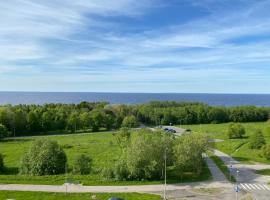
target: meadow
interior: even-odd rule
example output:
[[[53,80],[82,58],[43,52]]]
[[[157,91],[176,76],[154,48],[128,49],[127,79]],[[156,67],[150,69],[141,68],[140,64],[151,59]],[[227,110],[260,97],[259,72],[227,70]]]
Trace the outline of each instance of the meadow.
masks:
[[[261,150],[251,149],[249,147],[249,137],[258,129],[263,131],[266,143],[270,144],[270,135],[266,135],[264,132],[265,128],[270,126],[270,122],[256,122],[252,123],[240,123],[245,127],[246,133],[245,137],[241,139],[228,139],[226,132],[228,128],[229,123],[219,124],[212,124],[190,125],[184,125],[180,127],[191,129],[193,132],[200,132],[205,134],[213,139],[220,139],[221,141],[210,144],[215,148],[221,151],[230,155],[236,159],[242,162],[251,164],[256,162],[263,163],[270,163],[270,161],[266,159],[262,156]]]
[[[95,200],[106,200],[111,197],[118,197],[129,200],[161,200],[161,197],[156,195],[147,194],[129,193],[122,193],[118,194],[116,193],[112,194],[108,193],[97,194],[81,193],[72,194],[70,193],[66,194],[62,193],[55,193],[35,192],[29,192],[9,191],[0,191],[0,199],[7,199],[26,200],[24,199],[31,200],[84,200],[95,199],[91,196],[96,196]]]
[[[126,185],[149,184],[162,184],[163,180],[149,181],[146,180],[142,181],[127,181],[105,180],[101,174],[102,169],[109,167],[113,167],[121,154],[121,150],[114,137],[112,132],[101,132],[97,133],[75,134],[50,136],[40,136],[24,137],[5,140],[0,143],[0,152],[4,155],[5,165],[7,169],[5,173],[0,176],[0,183],[11,183],[34,184],[42,184],[61,185],[67,182],[80,183],[84,185]],[[67,154],[69,167],[69,173],[65,174],[45,176],[30,176],[18,174],[21,159],[35,140],[41,138],[45,138],[57,141],[62,147]],[[93,161],[93,172],[88,175],[74,175],[70,172],[74,161],[74,158],[81,153],[83,153],[91,157]],[[191,173],[185,173],[180,181],[178,177],[178,171],[173,168],[168,168],[168,183],[172,183],[207,180],[211,177],[210,173],[206,165],[201,175],[202,176],[196,176]]]

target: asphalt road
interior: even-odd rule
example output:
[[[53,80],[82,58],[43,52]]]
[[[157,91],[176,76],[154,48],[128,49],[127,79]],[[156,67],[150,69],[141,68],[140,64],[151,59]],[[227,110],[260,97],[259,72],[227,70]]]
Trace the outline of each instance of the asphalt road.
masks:
[[[224,153],[217,150],[213,150],[214,154],[221,158],[225,164],[228,168],[232,167],[232,174],[237,180],[238,186],[239,184],[239,189],[248,193],[251,193],[256,199],[257,200],[269,200],[270,198],[270,188],[267,183],[270,182],[270,176],[265,176],[257,174],[253,171],[256,169],[263,169],[270,168],[270,166],[268,165],[262,165],[258,164],[256,165],[242,164],[237,161],[230,156]]]

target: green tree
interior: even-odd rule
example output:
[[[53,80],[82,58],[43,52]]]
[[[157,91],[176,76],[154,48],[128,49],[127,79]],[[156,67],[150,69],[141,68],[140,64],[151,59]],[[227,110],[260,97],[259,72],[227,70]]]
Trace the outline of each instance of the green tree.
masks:
[[[131,135],[130,145],[128,145],[122,159],[126,161],[124,163],[129,174],[127,178],[139,180],[144,179],[158,179],[162,178],[162,170],[164,166],[164,161],[165,149],[167,149],[168,166],[171,162],[172,156],[172,140],[170,136],[162,132],[157,132],[153,133],[152,131],[148,130],[142,130],[137,133]]]
[[[104,128],[105,126],[106,130],[111,130],[114,126],[115,128],[115,121],[116,123],[115,118],[116,117],[112,111],[105,110],[104,119]]]
[[[89,129],[91,124],[91,117],[89,113],[88,112],[84,112],[80,114],[80,121],[81,125],[84,130]]]
[[[75,112],[73,112],[69,115],[67,123],[68,129],[72,131],[72,132],[76,132],[79,127],[79,124],[80,120],[78,114]]]
[[[92,166],[92,162],[91,158],[85,155],[86,154],[82,154],[78,156],[75,159],[73,168],[73,172],[74,174],[78,174],[82,175],[89,174],[91,171]]]
[[[1,140],[6,137],[8,136],[8,132],[6,127],[2,124],[0,124],[0,140]]]
[[[27,117],[27,121],[28,129],[30,132],[36,132],[40,130],[40,119],[37,112],[33,110],[32,110],[28,113]]]
[[[53,175],[63,173],[65,172],[65,168],[67,163],[67,158],[65,153],[61,147],[60,147],[56,141],[47,140],[45,139],[41,139],[43,140],[39,140],[35,141],[30,149],[25,155],[22,160],[20,171],[22,174],[35,175],[41,176],[44,175]]]
[[[129,115],[131,116],[126,116],[123,121],[122,123],[122,127],[134,128],[139,126],[137,125],[139,124],[135,116],[133,115]]]
[[[96,109],[98,110],[94,110],[90,112],[90,114],[92,125],[91,123],[92,131],[94,132],[99,131],[100,127],[101,128],[103,120],[104,119],[102,114],[100,110]]]
[[[41,119],[42,129],[45,131],[50,131],[52,129],[53,123],[53,118],[51,113],[47,111],[43,113]]]
[[[229,124],[229,126],[227,132],[228,137],[231,139],[243,138],[243,137],[245,134],[245,129],[241,124],[237,123],[233,123]]]
[[[253,135],[251,135],[249,143],[249,147],[252,149],[260,149],[264,144],[265,146],[266,142],[261,130],[256,130]]]
[[[198,174],[200,174],[202,170],[203,164],[203,160],[202,153],[203,153],[207,150],[208,142],[207,138],[205,136],[192,134],[188,134],[177,138],[175,142],[174,149],[175,165],[181,172],[188,171],[195,172]],[[182,173],[179,174],[182,175]]]

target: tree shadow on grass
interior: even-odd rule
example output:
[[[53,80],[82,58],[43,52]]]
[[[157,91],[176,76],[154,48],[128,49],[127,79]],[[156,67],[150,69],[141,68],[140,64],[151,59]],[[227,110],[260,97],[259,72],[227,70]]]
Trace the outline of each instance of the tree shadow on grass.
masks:
[[[4,173],[2,174],[7,175],[17,175],[19,172],[19,168],[15,167],[8,167],[7,169],[7,166],[4,170]]]
[[[16,142],[26,142],[31,141],[34,139],[32,138],[15,138],[17,139],[13,138],[15,139],[11,138],[6,138],[8,139],[1,140],[0,145],[1,143]]]

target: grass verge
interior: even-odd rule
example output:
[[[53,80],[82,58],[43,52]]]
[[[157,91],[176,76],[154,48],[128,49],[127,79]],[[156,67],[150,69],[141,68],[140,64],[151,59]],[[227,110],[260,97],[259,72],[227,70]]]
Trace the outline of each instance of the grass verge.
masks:
[[[161,200],[161,197],[156,195],[145,194],[131,193],[116,193],[112,194],[108,193],[97,194],[83,193],[75,193],[77,194],[71,193],[67,194],[67,195],[63,193],[56,193],[36,192],[30,192],[10,191],[0,191],[0,199],[6,200],[4,199],[25,200],[75,200],[89,200],[93,199],[100,200],[107,200],[111,197],[118,197],[122,198],[126,200]],[[96,195],[96,198],[92,197]]]

